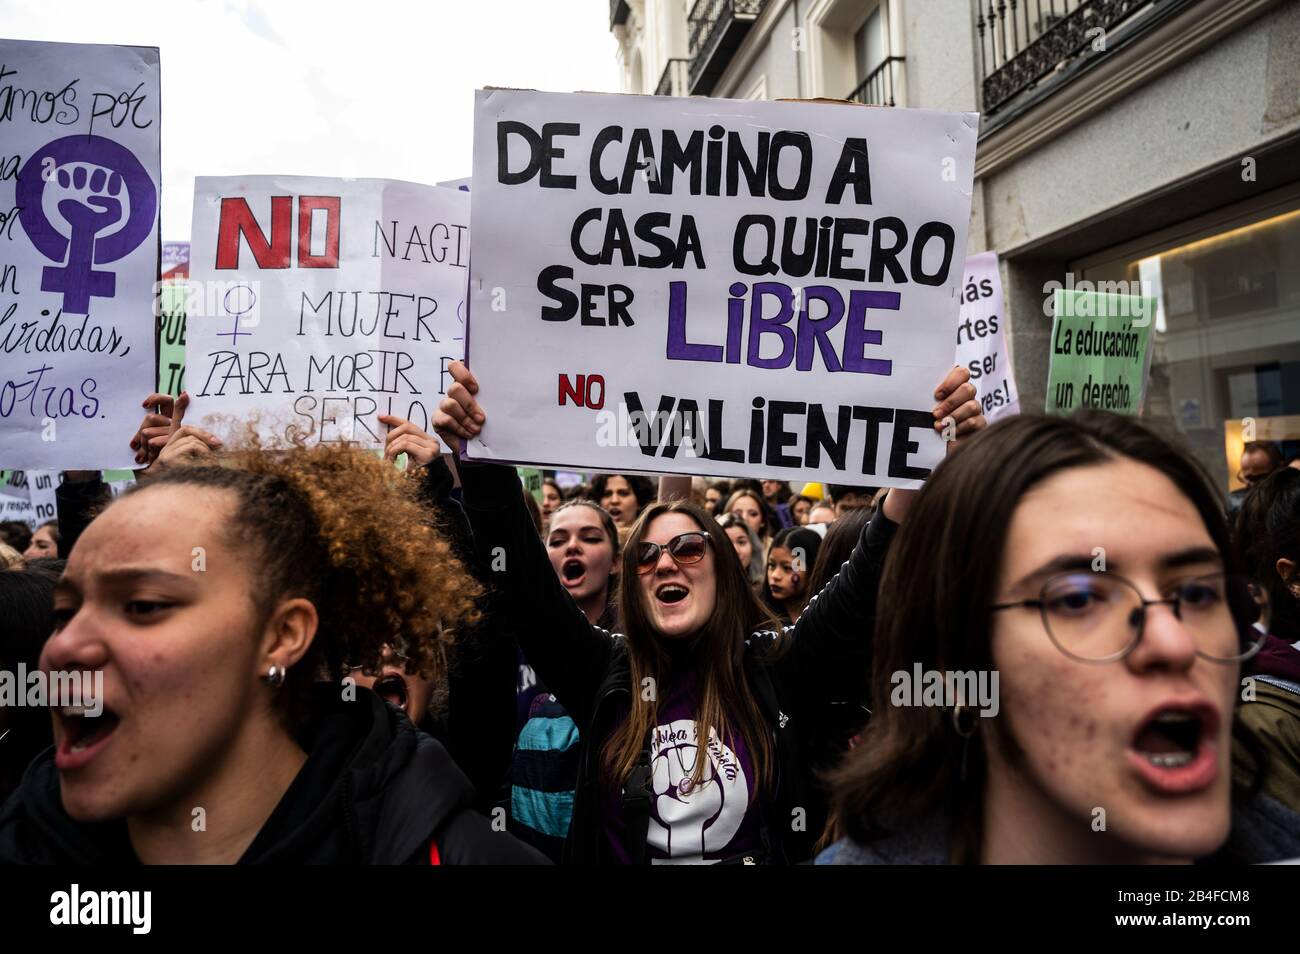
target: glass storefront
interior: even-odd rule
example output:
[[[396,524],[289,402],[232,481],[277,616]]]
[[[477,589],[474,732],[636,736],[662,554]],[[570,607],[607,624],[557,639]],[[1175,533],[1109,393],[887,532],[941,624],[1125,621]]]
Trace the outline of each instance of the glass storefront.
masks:
[[[1288,205],[1274,206],[1246,216],[1222,216],[1219,224],[1144,247],[1129,245],[1122,254],[1083,261],[1072,268],[1077,280],[1126,283],[1127,289],[1158,298],[1150,380],[1142,417],[1161,430],[1180,435],[1225,490],[1240,488],[1237,472],[1242,443],[1251,439],[1276,441],[1288,460],[1300,455],[1300,196]]]

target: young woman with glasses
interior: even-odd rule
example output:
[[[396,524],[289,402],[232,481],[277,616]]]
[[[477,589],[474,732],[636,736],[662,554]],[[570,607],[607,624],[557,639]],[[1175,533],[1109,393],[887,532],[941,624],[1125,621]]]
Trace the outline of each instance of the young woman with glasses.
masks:
[[[805,753],[819,748],[823,736],[835,731],[828,715],[844,672],[866,673],[869,663],[867,643],[882,556],[911,493],[890,493],[880,518],[866,529],[849,562],[788,631],[778,632],[751,587],[727,537],[705,510],[687,502],[655,503],[642,512],[624,548],[617,586],[625,634],[618,637],[592,624],[566,595],[518,501],[517,478],[512,468],[467,463],[460,467],[466,508],[479,550],[500,556],[495,583],[516,615],[517,636],[531,664],[581,729],[578,776],[566,859],[582,863],[796,862],[810,858],[826,809]],[[474,377],[458,362],[451,367],[454,380],[435,420],[446,437],[472,438],[486,423]],[[956,369],[936,391],[936,429],[950,415],[963,435],[985,424],[965,369]]]
[[[1192,458],[1128,418],[1094,412],[1066,418],[1018,417],[999,423],[943,462],[918,497],[887,558],[881,590],[891,595],[878,618],[872,681],[873,717],[836,779],[834,806],[847,837],[818,858],[827,863],[1131,863],[1199,860],[1222,850],[1234,824],[1231,808],[1238,808],[1242,839],[1296,853],[1296,818],[1274,802],[1244,798],[1233,804],[1230,758],[1239,665],[1257,649],[1268,621],[1263,593],[1239,576],[1217,494]],[[945,686],[973,686],[972,674],[996,695],[900,693],[917,672],[942,674]]]

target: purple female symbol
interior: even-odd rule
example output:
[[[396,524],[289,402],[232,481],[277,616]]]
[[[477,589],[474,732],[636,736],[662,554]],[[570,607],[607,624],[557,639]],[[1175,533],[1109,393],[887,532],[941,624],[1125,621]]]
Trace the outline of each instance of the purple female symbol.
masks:
[[[92,266],[120,260],[138,246],[153,232],[157,208],[157,191],[147,171],[133,153],[117,142],[94,135],[76,135],[54,140],[32,154],[19,172],[16,189],[20,223],[35,248],[48,259],[63,264],[43,268],[41,290],[63,293],[63,311],[87,315],[91,297],[114,297],[116,274],[111,271],[96,271]],[[56,207],[68,226],[68,236],[47,218],[42,201],[46,188],[54,181],[68,196],[59,200]],[[97,240],[97,235],[121,220],[123,197],[129,201],[128,219],[118,230]],[[88,172],[85,166],[99,167]]]

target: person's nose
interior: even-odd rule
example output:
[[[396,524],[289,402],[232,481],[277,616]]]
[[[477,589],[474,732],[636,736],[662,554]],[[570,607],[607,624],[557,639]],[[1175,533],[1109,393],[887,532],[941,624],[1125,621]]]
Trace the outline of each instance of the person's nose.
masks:
[[[59,630],[49,637],[41,651],[40,666],[47,671],[70,671],[102,669],[111,655],[101,629],[92,618],[89,610],[83,607]]]
[[[1145,608],[1145,618],[1141,623],[1141,637],[1138,643],[1125,659],[1127,665],[1136,672],[1162,669],[1177,672],[1187,671],[1196,661],[1197,642],[1196,635],[1175,611],[1175,605],[1167,603],[1149,603]]]

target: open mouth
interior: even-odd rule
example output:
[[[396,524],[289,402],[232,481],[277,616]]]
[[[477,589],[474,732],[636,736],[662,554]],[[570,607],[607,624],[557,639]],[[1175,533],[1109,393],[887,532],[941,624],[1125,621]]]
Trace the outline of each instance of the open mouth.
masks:
[[[373,687],[373,691],[387,702],[403,711],[407,711],[408,695],[406,681],[398,674],[387,674],[378,679]]]
[[[119,717],[107,707],[103,707],[98,715],[91,714],[82,706],[63,706],[57,710],[62,732],[62,737],[56,755],[56,768],[62,771],[77,768],[89,762],[101,750],[120,723]]]
[[[655,591],[655,596],[661,602],[669,605],[678,603],[685,599],[689,594],[689,589],[679,584],[671,583],[660,585]]]
[[[585,578],[586,572],[585,564],[580,560],[576,558],[571,558],[564,561],[561,567],[561,574],[563,581],[567,584],[576,584],[581,582]]]
[[[1205,705],[1163,707],[1151,714],[1140,726],[1131,743],[1130,756],[1147,782],[1162,792],[1178,793],[1202,788],[1211,783],[1217,775],[1215,736],[1219,719],[1213,707]]]

